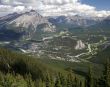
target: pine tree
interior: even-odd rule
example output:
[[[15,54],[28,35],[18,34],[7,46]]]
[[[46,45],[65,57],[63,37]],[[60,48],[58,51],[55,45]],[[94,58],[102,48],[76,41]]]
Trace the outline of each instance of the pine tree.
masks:
[[[61,82],[59,77],[57,76],[55,83],[55,86],[53,87],[62,87]]]
[[[58,75],[60,80],[63,87],[66,87],[67,83],[66,78],[64,75],[61,74],[63,73],[59,73]]]
[[[110,58],[107,63],[107,79],[106,77],[107,81],[107,86],[110,87]]]
[[[50,84],[51,82],[50,87],[54,87],[55,81],[54,80],[55,76],[51,75],[50,76]]]
[[[87,79],[88,78],[85,78],[84,85],[86,87],[88,86]]]
[[[46,87],[46,86],[45,82],[40,79],[39,79],[37,83],[37,87]],[[35,85],[35,87],[36,87],[36,86]]]
[[[51,87],[51,79],[49,74],[48,71],[47,71],[45,79],[46,85],[46,87]]]
[[[107,59],[107,61],[105,65],[104,78],[105,83],[106,87],[110,87],[110,59]]]
[[[82,87],[82,82],[80,80],[79,87]]]
[[[88,74],[87,79],[87,87],[94,87],[94,80],[92,70],[91,66],[90,65]]]
[[[76,78],[74,79],[73,74],[70,72],[67,77],[67,87],[75,87],[77,84],[77,79]],[[76,79],[76,82],[75,80]]]
[[[35,86],[33,81],[32,80],[31,74],[27,75],[26,76],[26,81],[28,86],[26,87],[34,87]]]

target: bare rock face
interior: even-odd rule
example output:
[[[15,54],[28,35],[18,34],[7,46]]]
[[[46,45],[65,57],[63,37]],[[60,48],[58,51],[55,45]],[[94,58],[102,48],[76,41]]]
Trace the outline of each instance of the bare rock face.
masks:
[[[80,40],[78,42],[77,40],[77,45],[75,47],[76,50],[80,50],[85,48],[86,47],[84,43]]]
[[[11,24],[15,24],[16,28],[17,27],[21,26],[27,28],[31,25],[35,27],[36,28],[39,24],[48,23],[49,23],[47,19],[41,16],[41,15],[34,11],[30,11],[32,12],[27,12],[23,14],[21,14],[23,15],[8,23]]]
[[[4,33],[4,29],[6,33],[8,31],[13,31],[17,33],[20,33],[20,37],[23,39],[32,39],[34,37],[39,37],[39,34],[42,36],[41,34],[46,33],[44,34],[48,33],[52,33],[56,31],[56,27],[49,22],[48,19],[48,18],[42,16],[38,13],[35,11],[29,11],[31,12],[17,13],[10,14],[4,17],[0,18],[0,24],[3,26],[0,26],[0,31],[1,29]]]

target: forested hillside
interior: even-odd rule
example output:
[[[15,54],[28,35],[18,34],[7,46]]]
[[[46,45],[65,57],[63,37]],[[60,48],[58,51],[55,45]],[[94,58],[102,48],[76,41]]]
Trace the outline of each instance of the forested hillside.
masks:
[[[74,70],[71,68],[67,68],[63,69],[63,68],[59,70],[55,68],[52,65],[51,67],[47,64],[46,64],[40,60],[39,59],[30,57],[22,54],[16,53],[6,49],[0,48],[0,87],[110,87],[110,61],[108,58],[107,62],[104,66],[105,68],[102,76],[99,77],[101,78],[96,78],[93,76],[93,72],[94,72],[91,67],[92,66],[88,66],[88,74],[87,72],[86,76],[82,75],[74,74]]]
[[[43,63],[39,60],[37,58],[33,58],[28,56],[17,53],[12,52],[6,49],[1,48],[0,51],[0,87],[84,87],[84,85],[83,81],[81,81],[78,76],[72,73],[74,72],[70,69],[66,70],[60,70],[60,71],[56,69],[51,68],[47,65]]]

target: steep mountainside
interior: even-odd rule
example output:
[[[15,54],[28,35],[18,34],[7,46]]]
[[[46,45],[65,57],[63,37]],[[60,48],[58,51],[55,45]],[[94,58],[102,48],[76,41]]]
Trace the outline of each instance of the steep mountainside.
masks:
[[[55,32],[55,26],[53,26],[49,21],[48,23],[48,19],[44,17],[43,17],[38,13],[34,11],[30,11],[32,12],[27,12],[18,14],[16,13],[8,15],[0,19],[0,31],[4,33],[0,35],[2,36],[0,37],[5,37],[10,39],[11,38],[10,36],[11,34],[15,34],[17,33],[19,37],[16,38],[20,39],[20,37],[23,39],[30,39],[34,36],[35,36],[37,32],[40,33],[40,32],[45,33],[51,33]],[[9,37],[6,37],[7,33],[9,34],[9,36]],[[5,38],[4,39],[5,41]]]

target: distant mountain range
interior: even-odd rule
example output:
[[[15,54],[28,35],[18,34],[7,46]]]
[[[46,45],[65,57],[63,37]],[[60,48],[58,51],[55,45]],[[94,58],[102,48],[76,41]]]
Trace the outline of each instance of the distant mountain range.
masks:
[[[81,27],[86,27],[95,26],[99,24],[101,25],[105,25],[105,22],[109,23],[109,18],[98,18],[82,17],[77,15],[73,16],[66,17],[66,16],[50,17],[44,17],[40,15],[40,14],[33,10],[32,11],[23,13],[16,13],[10,14],[0,18],[0,31],[3,30],[5,34],[6,30],[15,32],[16,31],[20,33],[20,35],[23,34],[25,34],[25,37],[23,38],[27,39],[32,38],[37,31],[39,32],[43,32],[52,33],[56,31],[60,31],[55,29],[57,28],[56,27],[72,28]]]
[[[104,31],[107,30],[110,28],[110,17],[101,18],[97,17],[86,17],[77,15],[73,16],[59,16],[55,17],[55,16],[48,17],[44,17],[42,16],[37,12],[33,10],[29,11],[31,12],[17,13],[15,13],[7,15],[3,17],[0,17],[0,41],[3,47],[4,46],[10,48],[19,50],[25,53],[38,53],[37,57],[38,56],[41,55],[51,57],[49,58],[54,58],[54,57],[58,59],[63,60],[62,58],[66,58],[67,61],[69,57],[73,62],[74,57],[78,59],[76,60],[79,60],[78,57],[84,55],[88,52],[88,49],[91,53],[91,50],[89,46],[89,44],[96,44],[92,42],[103,41],[103,34],[104,35],[106,35],[104,37],[109,38],[107,37],[106,36],[108,32]]]
[[[33,10],[29,11],[31,12],[17,13],[15,13],[4,16],[0,18],[0,24],[8,22],[6,23],[11,24],[15,23],[17,27],[29,27],[30,25],[34,25],[32,26],[37,27],[37,25],[45,23],[52,23],[53,25],[58,24],[70,24],[76,26],[88,26],[93,25],[106,20],[106,21],[109,20],[110,20],[110,17],[86,17],[77,15],[71,16],[56,16],[44,17],[42,16],[37,12]]]

